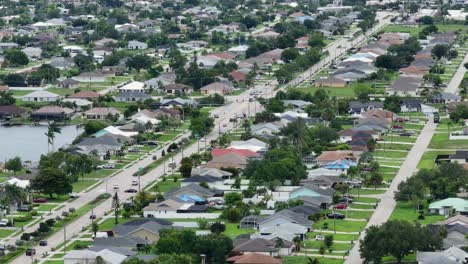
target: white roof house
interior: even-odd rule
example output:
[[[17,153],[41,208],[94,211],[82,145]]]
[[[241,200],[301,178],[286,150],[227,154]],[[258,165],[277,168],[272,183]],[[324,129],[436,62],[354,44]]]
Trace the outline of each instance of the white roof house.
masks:
[[[321,176],[340,176],[341,174],[341,172],[336,170],[331,170],[324,168],[319,168],[312,170],[308,171],[308,178],[310,179]]]
[[[21,97],[21,98],[23,101],[34,102],[51,102],[55,101],[60,98],[60,96],[54,93],[53,93],[46,91],[35,91],[28,94]]]
[[[227,148],[232,149],[244,149],[249,150],[255,152],[265,152],[268,148],[268,144],[255,138],[253,138],[246,141],[232,141],[230,147]]]
[[[5,185],[15,185],[19,187],[24,189],[28,187],[30,183],[30,181],[28,180],[21,180],[14,177],[3,183]]]
[[[68,252],[64,257],[64,264],[69,264],[94,263],[97,257],[99,256],[103,259],[105,263],[119,264],[123,262],[128,256],[121,254],[115,252],[108,249],[104,249],[100,251],[94,251],[87,249],[83,250],[73,250]]]
[[[119,135],[129,137],[135,136],[139,133],[137,132],[129,132],[123,131],[117,128],[118,127],[111,126],[109,126],[103,129],[103,130],[111,134],[115,135]]]
[[[137,81],[133,81],[133,82],[127,84],[119,88],[119,91],[122,92],[145,92],[145,84],[142,82]]]

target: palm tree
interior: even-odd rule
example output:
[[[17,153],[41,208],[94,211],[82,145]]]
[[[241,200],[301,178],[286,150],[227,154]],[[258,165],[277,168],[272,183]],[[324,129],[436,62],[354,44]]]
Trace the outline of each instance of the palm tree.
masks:
[[[116,191],[112,200],[112,208],[114,209],[115,219],[115,224],[118,224],[118,217],[120,206],[119,198],[117,193]]]
[[[54,150],[54,144],[55,134],[61,134],[61,128],[59,127],[55,121],[54,122],[50,122],[48,125],[48,131],[44,133],[47,137],[48,141],[48,151],[50,146],[51,144],[52,146],[52,150]]]
[[[320,263],[318,259],[317,258],[313,258],[309,257],[307,263],[308,264],[318,264]]]
[[[1,203],[10,211],[11,218],[11,222],[13,225],[13,220],[14,208],[18,206],[20,204],[27,199],[27,196],[25,191],[20,187],[16,185],[6,184],[4,190],[4,195]]]

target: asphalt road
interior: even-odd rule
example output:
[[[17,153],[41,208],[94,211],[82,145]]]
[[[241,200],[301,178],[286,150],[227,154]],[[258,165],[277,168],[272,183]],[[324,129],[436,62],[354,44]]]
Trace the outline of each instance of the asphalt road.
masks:
[[[464,66],[465,63],[468,63],[468,53],[467,53],[464,58],[463,62],[462,62],[451,80],[447,86],[445,90],[445,92],[454,93],[456,93],[460,84],[462,81],[467,70],[466,69]]]
[[[396,202],[394,198],[394,192],[397,191],[398,184],[410,177],[417,171],[417,166],[422,157],[422,156],[427,149],[432,137],[436,130],[437,125],[431,120],[426,123],[426,124],[421,132],[404,162],[401,166],[396,176],[393,180],[388,190],[381,197],[381,201],[367,224],[366,229],[371,226],[384,224],[389,219],[396,205]],[[356,241],[354,246],[345,262],[347,264],[351,264],[364,263],[360,256],[359,249],[359,241]],[[362,231],[360,239],[363,239],[366,233]]]

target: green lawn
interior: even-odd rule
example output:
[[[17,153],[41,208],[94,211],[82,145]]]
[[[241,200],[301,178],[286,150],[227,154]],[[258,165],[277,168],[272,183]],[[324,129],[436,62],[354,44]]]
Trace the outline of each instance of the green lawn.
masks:
[[[432,138],[430,144],[429,143],[429,148],[438,149],[464,149],[468,148],[468,140],[449,140],[448,133],[436,133]]]
[[[425,126],[422,124],[417,124],[407,123],[403,125],[404,129],[409,130],[423,130],[421,129]]]
[[[179,181],[175,182],[174,182],[172,178],[167,178],[166,181],[163,182],[163,181],[158,182],[155,186],[150,189],[150,191],[158,192],[162,192],[164,193],[174,188],[176,188],[180,187],[180,175],[179,177]]]
[[[437,156],[437,155],[446,154],[453,154],[453,152],[441,151],[428,151],[424,153],[417,167],[419,169],[420,169],[424,168],[429,169],[433,168],[435,164],[435,160]]]
[[[386,190],[380,190],[368,189],[364,189],[352,188],[349,193],[356,196],[357,198],[358,192],[361,195],[369,195],[378,194],[382,194],[386,192]]]
[[[67,245],[66,250],[67,251],[83,248],[89,246],[93,244],[93,241],[84,241],[76,240],[72,242],[73,243]]]
[[[394,159],[399,159],[404,158],[406,157],[408,152],[404,151],[405,152],[395,151],[388,151],[378,150],[373,153],[374,156],[389,158]]]
[[[412,145],[404,144],[395,144],[397,143],[390,144],[384,143],[386,144],[380,143],[377,144],[377,149],[384,150],[405,150],[409,151],[412,147]]]
[[[353,246],[353,244],[349,243],[333,243],[332,248],[335,252],[335,250],[342,251],[350,250]],[[323,241],[311,240],[306,240],[307,249],[319,249],[322,244],[323,246]]]
[[[53,209],[59,205],[55,204],[41,204],[40,206],[35,209],[38,211],[49,211]]]
[[[356,209],[375,209],[374,207],[376,206],[373,204],[351,204],[350,207]]]
[[[343,212],[343,214],[347,216],[349,218],[360,219],[364,219],[369,218],[372,216],[373,212],[367,211],[359,211],[347,210],[347,212]],[[356,208],[356,204],[351,204],[351,208]]]
[[[397,173],[399,170],[399,168],[383,167],[379,167],[378,172],[383,173]]]
[[[384,27],[383,31],[386,32],[396,32],[409,33],[413,36],[417,37],[419,33],[424,27],[422,26],[412,26],[392,25],[388,25]],[[463,24],[436,24],[437,27],[439,32],[445,32],[456,31],[460,29],[465,29]]]
[[[233,239],[242,234],[251,234],[255,232],[255,230],[251,229],[244,229],[246,228],[241,229],[237,227],[239,225],[236,223],[225,223],[226,227],[226,229],[224,233],[228,236]]]
[[[359,232],[364,229],[365,225],[366,226],[367,222],[355,221],[340,220],[336,220],[336,231],[345,232]],[[324,224],[327,223],[328,225],[328,230],[333,231],[334,229],[334,220],[332,219],[323,219],[313,224],[313,228],[317,230],[323,229],[324,228]]]
[[[308,93],[313,94],[318,90],[321,89],[326,91],[329,96],[334,97],[332,96],[341,97],[353,98],[355,97],[355,93],[353,88],[351,87],[321,87],[309,86],[311,87],[301,88],[294,88],[300,91]]]
[[[413,143],[415,142],[417,138],[413,137],[402,137],[398,135],[392,135],[394,136],[388,135],[387,135],[383,137],[385,141],[390,142],[402,142]]]
[[[359,237],[359,235],[355,234],[333,234],[334,240],[345,241],[357,240]],[[314,239],[315,237],[315,235],[325,235],[329,233],[311,232],[307,234],[307,237],[310,239]]]
[[[116,171],[118,170],[116,169],[98,169],[100,170],[96,170],[88,174],[84,175],[84,178],[104,178],[110,175]]]
[[[115,225],[115,219],[113,218],[109,218],[105,220],[100,224],[99,225],[99,231],[103,231],[112,230],[112,229]],[[129,220],[134,220],[139,218],[124,218],[120,217],[119,220],[119,224],[121,224],[131,221]]]
[[[284,262],[284,264],[304,264],[308,263],[308,261],[309,257],[303,256],[287,256],[283,258]],[[335,259],[319,257],[310,257],[310,258],[318,260],[320,264],[340,264],[344,263],[344,260],[339,259]]]
[[[424,220],[418,220],[419,212],[415,210],[415,206],[412,203],[408,202],[397,202],[397,205],[394,210],[391,216],[390,215],[390,220],[404,220],[412,222],[417,221],[421,223],[422,224],[430,224],[444,219],[444,216],[438,215],[426,215]]]
[[[97,180],[81,180],[81,179],[76,182],[72,184],[73,188],[73,192],[80,192],[86,189],[91,186],[97,182]]]
[[[15,232],[15,230],[1,229],[0,230],[0,238],[4,238],[10,235]]]
[[[64,264],[64,260],[48,260],[43,263],[45,264]]]
[[[380,200],[375,198],[361,197],[354,197],[353,200],[355,202],[371,203],[375,203],[379,201]]]

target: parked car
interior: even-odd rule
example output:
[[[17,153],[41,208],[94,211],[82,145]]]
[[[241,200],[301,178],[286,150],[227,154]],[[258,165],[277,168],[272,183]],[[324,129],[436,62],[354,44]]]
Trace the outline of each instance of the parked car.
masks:
[[[36,198],[32,200],[34,201],[32,202],[37,203],[46,203],[49,201],[45,198]]]
[[[21,205],[17,210],[20,212],[29,212],[31,209],[29,205]]]
[[[104,164],[102,165],[98,165],[97,168],[100,169],[113,169],[115,168],[115,164]]]
[[[347,209],[348,205],[347,207],[347,204],[343,203],[338,203],[340,204],[336,204],[335,207],[334,205],[335,209],[344,210],[342,209]]]
[[[348,203],[348,204],[353,202],[353,199],[347,197],[343,197],[339,199],[339,201],[344,203]]]
[[[327,218],[334,219],[345,219],[345,215],[338,213],[329,213],[325,216],[327,216]]]
[[[401,129],[404,127],[401,125],[393,125],[393,129]]]
[[[3,219],[1,220],[0,221],[0,227],[4,227],[8,226],[8,220],[7,219]]]
[[[128,152],[132,152],[135,153],[141,151],[137,148],[128,148]]]
[[[155,141],[144,141],[142,142],[141,143],[141,144],[151,146],[158,146],[158,143]]]
[[[113,188],[115,190],[119,190],[119,186],[118,185],[114,185]]]
[[[91,221],[92,220],[96,219],[96,215],[95,214],[91,214],[90,217]]]
[[[35,255],[36,251],[35,249],[29,248],[26,250],[26,256],[31,256]]]
[[[324,236],[322,235],[315,235],[315,240],[322,241],[324,240]]]
[[[47,244],[48,244],[46,240],[41,240],[39,243],[40,246],[47,246]]]
[[[401,136],[407,137],[411,136],[411,133],[407,132],[405,132],[403,133],[398,134]]]
[[[123,192],[127,193],[135,193],[139,192],[135,189],[128,189]]]

